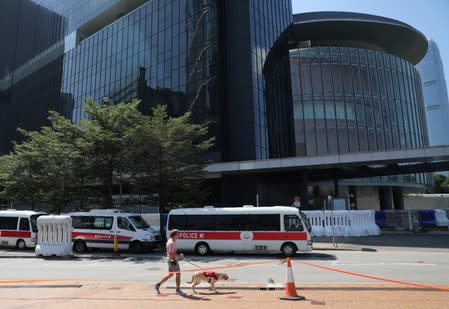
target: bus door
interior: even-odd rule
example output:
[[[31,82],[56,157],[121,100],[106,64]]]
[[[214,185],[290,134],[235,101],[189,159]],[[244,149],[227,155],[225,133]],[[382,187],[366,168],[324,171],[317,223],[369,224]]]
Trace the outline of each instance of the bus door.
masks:
[[[119,247],[122,248],[128,248],[130,240],[132,239],[136,232],[136,230],[127,217],[123,216],[118,216],[117,219],[117,228],[116,232],[119,242]]]
[[[308,232],[304,227],[300,218],[296,215],[284,215],[284,229],[287,233],[286,238],[287,239],[293,242],[297,245],[299,251],[307,251],[308,237]]]

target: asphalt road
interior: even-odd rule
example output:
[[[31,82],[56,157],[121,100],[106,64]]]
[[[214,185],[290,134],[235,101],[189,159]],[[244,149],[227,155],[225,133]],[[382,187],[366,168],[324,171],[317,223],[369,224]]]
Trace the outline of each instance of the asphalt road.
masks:
[[[377,251],[329,250],[317,250],[310,254],[305,254],[294,257],[292,267],[296,283],[383,283],[368,279],[317,268],[301,262],[357,273],[397,280],[419,283],[449,286],[449,250],[445,249],[427,251],[408,248],[395,250]],[[87,257],[71,259],[51,258],[4,258],[0,259],[1,272],[0,281],[11,280],[72,280],[87,281],[91,280],[151,282],[157,282],[166,272],[166,263],[163,253],[159,252],[148,254],[125,257],[115,259],[110,257],[108,253],[98,253]],[[220,270],[228,273],[232,282],[276,283],[283,284],[286,278],[286,265],[280,263],[280,257],[273,255],[214,255],[206,258],[186,254],[186,260],[180,263],[183,270],[192,269],[199,267],[206,268],[226,266],[232,267]],[[186,281],[191,273],[184,273],[182,281]],[[240,263],[251,264],[244,267],[238,267]]]

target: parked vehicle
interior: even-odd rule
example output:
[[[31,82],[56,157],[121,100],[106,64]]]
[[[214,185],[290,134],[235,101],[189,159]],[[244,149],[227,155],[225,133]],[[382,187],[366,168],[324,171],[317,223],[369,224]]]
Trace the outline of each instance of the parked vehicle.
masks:
[[[117,237],[118,245],[118,249],[128,249],[132,252],[141,252],[145,250],[150,250],[156,247],[160,241],[160,234],[151,228],[142,218],[139,214],[124,212],[120,210],[112,209],[106,209],[102,210],[92,210],[89,212],[74,212],[69,214],[72,219],[72,225],[74,229],[72,232],[73,248],[76,252],[83,252],[90,248],[108,248],[113,249],[114,243],[114,237]]]
[[[0,245],[2,246],[15,247],[19,249],[34,248],[37,242],[37,226],[36,221],[39,216],[47,214],[42,212],[15,210],[7,210],[5,211],[0,211]]]
[[[250,206],[221,208],[207,206],[203,208],[188,208],[171,210],[168,217],[168,230],[178,229],[180,233],[177,242],[177,249],[194,251],[200,255],[206,255],[213,251],[250,252],[281,252],[286,256],[291,256],[298,252],[308,252],[312,251],[311,227],[305,215],[296,208],[283,206],[263,207],[254,207]]]

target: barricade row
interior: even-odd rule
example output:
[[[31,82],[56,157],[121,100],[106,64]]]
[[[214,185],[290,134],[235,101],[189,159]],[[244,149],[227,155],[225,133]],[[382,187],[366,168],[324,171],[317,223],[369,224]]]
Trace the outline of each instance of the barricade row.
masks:
[[[375,212],[372,210],[361,210],[353,211],[341,210],[331,211],[328,210],[324,211],[304,211],[308,218],[312,226],[312,236],[365,236],[378,235],[380,234],[380,230],[375,221]]]
[[[427,230],[430,228],[439,227],[443,227],[447,229],[449,225],[449,221],[446,214],[446,210],[440,209],[436,209],[434,210],[394,210],[376,211],[375,217],[377,225],[382,228],[392,228],[401,230],[420,231]]]
[[[375,221],[375,214],[374,210],[340,211],[304,211],[308,218],[312,226],[312,236],[363,236],[378,235],[380,234],[380,230]],[[142,218],[149,223],[151,227],[158,229],[159,227],[159,214],[142,214]]]

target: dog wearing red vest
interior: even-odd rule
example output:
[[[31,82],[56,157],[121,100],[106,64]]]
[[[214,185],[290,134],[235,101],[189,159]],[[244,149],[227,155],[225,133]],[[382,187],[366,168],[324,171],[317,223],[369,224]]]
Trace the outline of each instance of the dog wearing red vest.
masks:
[[[216,294],[217,292],[215,287],[215,283],[219,280],[228,280],[229,276],[225,273],[207,272],[197,272],[193,274],[191,281],[187,281],[186,283],[192,284],[192,289],[194,293],[196,293],[195,288],[195,287],[203,281],[207,282],[211,285],[210,290],[215,292]]]

